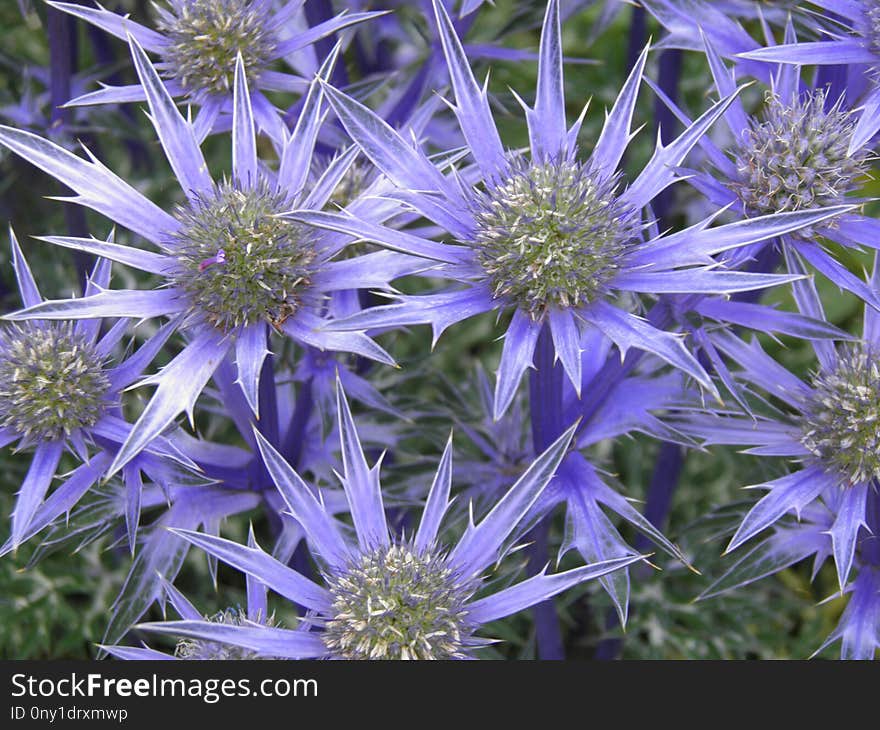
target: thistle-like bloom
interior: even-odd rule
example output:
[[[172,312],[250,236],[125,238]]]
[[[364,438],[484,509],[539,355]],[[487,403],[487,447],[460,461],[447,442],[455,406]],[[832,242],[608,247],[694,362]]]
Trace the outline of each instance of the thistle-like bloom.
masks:
[[[115,450],[127,437],[130,429],[119,409],[122,392],[139,378],[171,334],[169,326],[162,329],[127,359],[113,363],[113,352],[126,334],[128,322],[117,321],[101,336],[101,318],[90,318],[77,321],[34,319],[26,322],[0,325],[0,448],[17,441],[20,448],[34,448],[33,460],[19,490],[13,515],[10,540],[0,548],[0,554],[13,549],[71,508],[103,476]],[[14,234],[10,231],[12,262],[23,304],[30,308],[45,304]],[[126,482],[139,494],[140,467],[152,472],[150,460],[170,458],[191,466],[192,462],[165,439],[155,442],[146,457],[126,473]],[[70,451],[85,463],[66,478],[44,503],[65,449]],[[108,260],[99,260],[87,285],[85,297],[94,296],[110,283],[110,266]],[[130,535],[132,539],[139,507],[131,513]],[[90,456],[97,446],[99,453]]]
[[[746,217],[755,217],[778,211],[797,211],[818,207],[862,204],[863,200],[855,196],[864,183],[872,156],[867,146],[855,143],[860,122],[855,111],[843,107],[843,96],[832,97],[830,87],[804,88],[797,67],[781,65],[773,69],[763,111],[749,116],[738,99],[722,115],[735,141],[726,151],[717,147],[707,135],[700,143],[713,172],[695,171],[689,180],[714,204],[737,212]],[[828,279],[876,307],[880,307],[880,296],[826,251],[816,240],[824,236],[845,247],[877,246],[880,222],[853,209],[780,237],[784,247],[793,248]],[[705,50],[716,88],[722,94],[733,91],[738,68],[727,69],[709,39],[704,36]],[[728,257],[730,266],[756,256],[767,242],[737,250]],[[666,99],[683,122],[688,118]],[[796,38],[790,25],[786,30],[787,38]]]
[[[332,88],[324,87],[329,101],[350,134],[376,166],[402,189],[395,195],[446,231],[459,245],[431,242],[417,235],[366,223],[342,214],[294,212],[295,219],[364,238],[393,249],[428,256],[446,264],[431,272],[467,285],[432,295],[401,297],[399,303],[370,309],[332,325],[335,330],[431,323],[436,338],[452,323],[489,310],[513,311],[497,373],[495,417],[503,415],[532,359],[541,329],[548,325],[557,355],[577,392],[581,384],[580,342],[582,330],[600,329],[624,352],[631,347],[652,352],[713,390],[712,382],[677,334],[661,330],[610,300],[631,299],[630,293],[727,293],[764,287],[788,280],[784,277],[718,269],[713,254],[792,231],[831,215],[829,210],[775,214],[708,230],[709,221],[669,236],[653,232],[642,216],[654,197],[678,179],[675,168],[734,99],[734,93],[717,103],[670,145],[657,147],[651,160],[627,188],[622,189],[618,167],[631,136],[630,126],[648,49],[642,54],[607,117],[604,129],[588,161],[578,160],[576,140],[582,120],[567,128],[563,95],[561,35],[558,2],[549,2],[541,39],[537,97],[534,108],[526,108],[531,155],[505,150],[490,112],[486,90],[477,84],[447,13],[437,1],[434,6],[456,99],[453,109],[477,168],[466,175],[445,172],[365,107]]]
[[[234,645],[266,657],[361,659],[466,659],[489,640],[475,636],[480,626],[533,605],[588,579],[599,577],[641,559],[636,555],[552,574],[542,573],[493,593],[485,593],[486,569],[503,559],[522,519],[549,483],[571,440],[573,427],[551,445],[476,525],[471,518],[462,537],[452,547],[442,541],[443,518],[449,506],[452,475],[451,439],[446,448],[426,501],[419,527],[413,536],[390,535],[379,479],[378,465],[369,468],[341,386],[337,390],[340,443],[343,456],[342,481],[354,524],[354,540],[328,513],[321,499],[262,437],[256,435],[264,461],[288,507],[302,527],[320,569],[324,586],[312,581],[255,547],[245,547],[230,541],[193,532],[177,531],[186,539],[309,611],[301,627],[293,630],[253,624],[233,625],[195,619],[144,624],[141,628],[196,640]]]
[[[837,347],[826,339],[810,340],[820,366],[807,383],[770,358],[755,340],[749,345],[722,329],[714,334],[714,346],[742,368],[736,376],[777,398],[791,410],[774,418],[761,415],[716,417],[695,415],[689,419],[694,433],[703,437],[707,444],[747,444],[753,446],[746,452],[763,456],[783,456],[801,461],[801,470],[755,487],[770,490],[746,515],[726,550],[732,551],[792,512],[798,514],[818,500],[833,507],[834,520],[828,530],[841,589],[846,585],[853,562],[859,531],[866,522],[866,501],[875,494],[880,476],[880,441],[877,424],[880,419],[880,316],[872,307],[865,305],[863,338]],[[794,284],[796,297],[801,311],[817,318],[823,318],[822,307],[811,284],[804,281]],[[788,254],[790,270],[803,270],[795,255]],[[880,268],[876,266],[869,287],[880,286]]]
[[[861,115],[850,139],[849,148],[850,154],[871,142],[880,128],[880,85],[876,80],[880,70],[880,8],[875,0],[813,0],[814,4],[824,9],[835,24],[826,32],[832,39],[798,43],[795,38],[786,38],[785,44],[750,50],[739,55],[744,59],[805,66],[814,65],[850,65],[856,72],[852,77],[850,105],[856,101],[859,83],[866,83],[858,77],[872,78],[860,101]]]
[[[234,353],[240,387],[257,416],[259,382],[270,332],[282,332],[303,345],[350,352],[392,364],[391,357],[361,332],[336,333],[316,331],[326,313],[328,292],[366,287],[385,288],[389,280],[424,267],[424,261],[383,251],[337,262],[331,261],[349,242],[347,236],[327,235],[278,215],[291,207],[323,208],[353,158],[343,155],[313,187],[305,184],[322,114],[320,89],[313,83],[294,133],[284,141],[278,174],[268,171],[257,159],[255,124],[241,56],[235,82],[232,179],[215,182],[210,177],[192,125],[182,117],[136,39],[130,45],[160,141],[187,199],[174,214],[162,210],[94,159],[86,161],[33,134],[9,128],[0,127],[0,142],[79,193],[75,201],[101,212],[156,245],[160,252],[88,239],[50,236],[49,242],[103,256],[163,278],[163,286],[153,290],[106,290],[78,299],[35,303],[5,318],[15,320],[89,318],[100,316],[147,318],[167,315],[187,334],[188,344],[161,372],[141,382],[159,386],[108,470],[110,475],[122,467],[185,410],[191,417],[196,397],[229,353]],[[389,204],[365,202],[348,208],[366,219],[387,214]],[[335,52],[321,70],[325,74],[335,61]]]
[[[277,3],[273,0],[169,0],[162,5],[154,4],[158,22],[154,30],[108,10],[96,3],[96,9],[73,3],[49,2],[52,6],[90,23],[127,42],[131,36],[147,51],[161,57],[158,67],[163,75],[162,83],[172,97],[183,97],[202,108],[195,124],[200,135],[208,134],[215,126],[219,115],[231,108],[237,59],[241,55],[245,76],[252,93],[253,111],[257,126],[279,142],[285,138],[286,131],[275,109],[262,91],[305,92],[309,83],[300,76],[273,70],[275,62],[310,46],[320,39],[381,14],[372,12],[341,14],[311,28],[302,29],[302,2],[294,0]],[[72,105],[134,102],[148,100],[146,85],[104,88],[73,100]]]

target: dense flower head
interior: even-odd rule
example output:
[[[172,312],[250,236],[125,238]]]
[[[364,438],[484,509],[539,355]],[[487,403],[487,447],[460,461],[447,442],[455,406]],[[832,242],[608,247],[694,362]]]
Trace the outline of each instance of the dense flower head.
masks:
[[[441,659],[463,658],[465,643],[470,634],[465,603],[474,587],[458,578],[443,556],[429,551],[420,552],[401,543],[359,555],[346,571],[328,578],[328,587],[332,595],[332,616],[326,623],[323,639],[332,655],[342,659]]]
[[[867,22],[865,34],[870,50],[880,56],[880,5],[874,0],[865,0],[864,4],[865,8],[865,17]]]
[[[199,316],[223,332],[262,321],[278,326],[298,310],[298,295],[309,283],[310,265],[316,257],[313,230],[277,215],[284,211],[284,195],[271,192],[265,185],[243,190],[223,181],[208,195],[197,198],[191,205],[179,208],[178,217],[183,226],[175,233],[173,243],[178,252],[180,269],[174,276],[175,282],[189,295],[193,316]]]
[[[518,158],[505,179],[475,194],[476,235],[471,245],[476,248],[478,260],[490,278],[494,296],[507,299],[529,312],[533,319],[539,319],[549,307],[575,307],[591,303],[604,294],[606,285],[618,268],[618,257],[638,236],[640,229],[639,213],[622,203],[616,196],[618,178],[597,176],[589,165],[563,159],[531,164]]]
[[[110,382],[104,370],[102,358],[88,339],[77,333],[71,321],[45,324],[26,323],[8,325],[0,333],[0,427],[9,428],[26,438],[41,441],[61,439],[80,429],[94,425],[104,412],[104,397],[110,389]]]
[[[237,54],[241,54],[249,82],[253,84],[257,81],[260,71],[271,58],[277,42],[274,29],[266,21],[267,9],[265,0],[175,0],[168,11],[162,12],[157,26],[168,38],[164,68],[166,75],[177,80],[186,91],[225,95],[230,93],[234,76]]]
[[[749,214],[762,214],[798,210],[840,203],[843,196],[855,188],[858,179],[866,172],[868,152],[863,149],[850,154],[848,149],[856,123],[851,112],[841,109],[839,102],[826,109],[827,90],[819,89],[805,94],[794,101],[788,101],[768,91],[763,118],[751,118],[751,128],[736,153],[735,164],[740,177],[734,187]]]
[[[802,444],[821,462],[836,469],[854,484],[880,478],[880,364],[871,349],[864,347],[853,348],[839,359],[836,369],[830,372],[819,372],[812,381],[813,393],[811,403],[805,408]]]

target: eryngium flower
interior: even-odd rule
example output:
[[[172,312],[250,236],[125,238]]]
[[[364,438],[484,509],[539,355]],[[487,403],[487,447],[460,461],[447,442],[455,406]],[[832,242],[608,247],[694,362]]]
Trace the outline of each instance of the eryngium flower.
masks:
[[[431,272],[467,285],[432,295],[398,297],[400,303],[369,309],[329,326],[335,330],[431,323],[436,339],[450,324],[493,309],[514,311],[505,338],[497,379],[495,417],[503,415],[533,357],[541,328],[549,325],[555,351],[576,391],[581,385],[581,332],[599,329],[624,352],[631,347],[654,353],[713,391],[712,381],[677,334],[662,330],[609,300],[633,301],[629,293],[728,293],[759,288],[786,281],[784,277],[724,270],[710,256],[803,227],[843,210],[781,213],[707,230],[711,220],[672,235],[647,234],[643,211],[657,194],[679,179],[676,172],[683,159],[736,96],[735,92],[716,104],[668,146],[659,145],[650,161],[627,189],[618,186],[618,167],[631,137],[630,125],[647,56],[646,48],[624,86],[588,161],[578,161],[576,140],[582,120],[567,128],[563,94],[561,33],[558,2],[548,3],[541,41],[537,96],[534,108],[526,108],[531,150],[529,158],[505,150],[490,111],[486,90],[476,82],[443,4],[433,4],[456,99],[454,110],[476,167],[460,174],[437,165],[362,104],[325,85],[325,94],[349,133],[371,161],[402,189],[396,195],[449,234],[459,245],[431,242],[416,234],[365,223],[345,214],[293,212],[295,219],[360,237],[392,249],[430,257],[447,265]]]
[[[220,538],[189,531],[175,532],[309,611],[298,631],[250,624],[237,626],[202,620],[188,620],[143,624],[141,628],[201,641],[220,642],[252,650],[256,655],[295,658],[381,659],[456,659],[469,657],[488,640],[475,636],[481,625],[529,607],[583,581],[598,577],[640,560],[640,556],[628,556],[553,574],[544,572],[493,593],[486,593],[486,569],[502,560],[525,515],[540,496],[566,452],[574,432],[573,427],[544,451],[477,525],[471,519],[462,537],[451,547],[440,539],[443,518],[449,506],[452,474],[451,438],[446,448],[429,493],[419,527],[413,536],[392,536],[389,532],[377,466],[368,466],[341,386],[337,389],[338,421],[344,469],[341,479],[349,503],[356,539],[351,540],[326,510],[320,498],[258,433],[257,440],[265,463],[292,514],[301,524],[326,585],[319,585],[255,547],[245,547]]]
[[[691,171],[690,182],[707,196],[712,204],[738,212],[746,217],[760,215],[772,210],[803,210],[810,207],[849,204],[851,208],[820,222],[779,237],[784,248],[793,248],[828,279],[880,309],[880,295],[852,273],[817,242],[817,237],[826,237],[847,248],[873,247],[880,236],[880,224],[875,217],[865,216],[858,208],[865,200],[856,195],[870,169],[868,163],[873,159],[867,141],[857,143],[860,121],[833,87],[812,89],[804,85],[797,67],[767,64],[774,72],[763,112],[750,116],[737,99],[724,111],[723,118],[734,140],[729,149],[721,150],[707,135],[700,143],[714,172]],[[713,44],[704,36],[704,50],[719,94],[732,93],[740,67],[726,68]],[[729,266],[736,267],[758,256],[766,241],[732,251],[724,257]],[[667,99],[681,121],[688,123],[688,118]],[[788,27],[787,38],[794,39],[794,30]]]
[[[854,106],[858,100],[862,111],[848,147],[851,153],[869,143],[880,128],[880,85],[875,81],[880,69],[880,8],[875,0],[817,0],[814,4],[821,6],[833,20],[834,26],[825,31],[832,39],[809,42],[797,42],[797,38],[787,37],[785,44],[755,49],[739,54],[741,58],[753,61],[768,61],[799,66],[822,65],[849,65],[853,70],[849,93],[852,98],[860,93],[860,85],[864,84],[864,77],[872,77],[861,99],[850,98],[849,103]],[[866,67],[871,71],[868,75],[862,72]]]
[[[736,168],[740,178],[731,185],[738,194],[748,215],[757,215],[842,203],[844,196],[857,188],[858,179],[867,172],[868,150],[861,149],[849,154],[848,148],[856,123],[852,112],[841,109],[842,98],[829,105],[825,88],[784,99],[772,92],[767,94],[764,112],[760,118],[750,118],[750,127],[740,146],[734,151]]]
[[[205,135],[213,129],[221,112],[227,110],[232,100],[237,57],[241,56],[245,76],[251,90],[255,117],[258,127],[281,143],[287,130],[263,91],[305,92],[309,83],[299,76],[275,70],[271,67],[281,59],[343,29],[382,14],[373,12],[343,13],[306,30],[300,30],[295,17],[302,12],[302,2],[266,0],[168,0],[162,5],[154,4],[157,17],[156,31],[102,7],[92,8],[73,3],[49,2],[52,6],[86,21],[127,42],[132,37],[147,51],[161,57],[157,67],[162,73],[164,86],[173,98],[181,96],[203,108],[196,125]],[[119,103],[148,100],[148,90],[141,86],[106,87],[72,100],[71,105]]]
[[[11,537],[0,549],[0,554],[16,547],[64,513],[69,512],[88,489],[104,476],[110,456],[128,436],[130,426],[121,418],[118,409],[122,392],[138,378],[172,333],[169,327],[162,328],[146,343],[122,362],[113,362],[112,355],[126,334],[128,322],[116,322],[101,335],[101,318],[84,318],[76,322],[35,319],[22,323],[0,323],[0,448],[17,441],[20,448],[34,448],[32,463],[21,484],[13,511]],[[28,308],[45,304],[14,234],[10,230],[12,263],[23,304]],[[110,261],[99,260],[87,285],[84,298],[70,300],[77,303],[97,294],[110,283]],[[50,498],[44,502],[66,448],[85,463],[70,473]],[[151,452],[192,465],[176,448],[163,439],[152,444]],[[138,469],[132,469],[126,476],[139,485]],[[95,446],[105,451],[89,455]]]
[[[0,329],[0,428],[20,433],[24,439],[36,442],[67,438],[77,430],[91,427],[99,420],[105,408],[104,399],[111,386],[95,343],[78,331],[72,322],[53,322],[44,324],[28,322],[21,325],[13,324]]]
[[[748,453],[799,459],[804,468],[756,487],[770,491],[748,512],[726,550],[730,552],[792,512],[798,514],[816,500],[837,505],[834,522],[829,531],[841,589],[847,584],[859,531],[866,521],[866,500],[877,488],[880,466],[877,447],[880,388],[880,314],[865,304],[862,340],[836,347],[826,339],[810,340],[819,362],[819,369],[807,383],[770,358],[756,341],[746,344],[729,332],[719,331],[714,334],[714,346],[743,368],[736,375],[779,399],[791,411],[774,418],[760,415],[713,417],[698,414],[687,419],[707,444],[753,444]],[[825,317],[814,288],[806,282],[795,283],[796,298],[802,311],[817,317]],[[795,254],[787,253],[789,269],[802,272],[802,266]],[[880,283],[880,268],[876,264],[869,286],[876,289]]]
[[[321,90],[313,82],[296,128],[283,144],[278,172],[274,174],[258,162],[253,108],[240,57],[235,83],[232,143],[232,179],[216,183],[210,176],[192,124],[182,117],[136,39],[130,46],[148,101],[158,137],[187,199],[173,215],[161,209],[94,159],[88,162],[33,134],[0,126],[0,142],[80,193],[75,202],[92,207],[155,244],[161,252],[85,238],[50,237],[49,242],[99,255],[164,278],[162,286],[150,291],[107,289],[79,299],[32,303],[7,319],[72,319],[102,316],[142,318],[168,316],[189,335],[188,345],[159,373],[142,382],[159,386],[111,465],[109,474],[115,473],[154,439],[183,411],[190,413],[200,392],[227,355],[234,352],[239,383],[254,413],[258,413],[258,389],[270,332],[282,332],[303,345],[358,354],[392,364],[390,356],[361,332],[339,333],[316,331],[332,306],[327,294],[362,287],[385,289],[392,278],[424,268],[423,260],[383,251],[344,261],[332,261],[351,239],[347,236],[330,235],[278,216],[289,206],[323,208],[353,156],[341,157],[313,187],[305,184],[322,114]],[[348,207],[366,220],[390,215],[388,202],[365,200]],[[321,71],[328,73],[337,57],[333,53]]]

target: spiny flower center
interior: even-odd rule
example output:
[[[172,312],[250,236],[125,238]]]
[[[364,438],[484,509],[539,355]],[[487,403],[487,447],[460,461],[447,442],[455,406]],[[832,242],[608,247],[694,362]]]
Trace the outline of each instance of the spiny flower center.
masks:
[[[866,172],[868,152],[864,151],[848,154],[848,148],[856,122],[850,112],[841,110],[839,104],[825,110],[826,91],[818,90],[789,105],[772,93],[767,96],[767,105],[763,121],[753,123],[746,142],[737,153],[735,163],[740,177],[735,187],[748,213],[759,215],[839,204],[845,195],[855,189],[858,178]]]
[[[78,429],[93,426],[105,411],[104,397],[110,389],[110,382],[104,370],[102,359],[89,341],[76,333],[72,322],[37,325],[32,324],[12,325],[0,332],[0,427],[9,428],[28,439],[47,441],[65,438]]]
[[[832,466],[854,484],[880,478],[880,361],[869,349],[857,348],[842,355],[834,372],[817,374],[813,382],[814,397],[805,414],[802,443],[820,462]]]
[[[178,82],[189,92],[223,95],[228,93],[233,81],[237,55],[241,53],[248,80],[252,84],[270,60],[276,44],[275,34],[267,21],[268,4],[262,0],[174,0],[170,11],[160,10],[159,28],[170,41],[164,52],[165,60],[164,71]]]
[[[494,296],[511,300],[537,320],[550,308],[567,308],[588,304],[604,295],[606,286],[617,270],[620,256],[639,235],[640,223],[637,212],[621,203],[616,194],[617,178],[599,179],[588,166],[566,161],[532,165],[519,161],[513,164],[511,173],[502,183],[475,195],[476,236],[473,242],[479,260],[490,279]]]
[[[273,193],[264,186],[251,190],[241,190],[224,181],[213,193],[178,211],[181,228],[175,233],[173,243],[177,250],[180,267],[172,278],[189,296],[193,316],[200,317],[224,333],[262,320],[278,327],[298,310],[301,292],[308,287],[312,264],[315,258],[314,234],[309,228],[277,216],[285,210],[284,197]]]
[[[875,0],[868,0],[864,4],[867,23],[867,28],[866,37],[870,50],[875,54],[880,55],[880,4]]]
[[[175,657],[184,660],[256,660],[269,658],[262,655],[258,652],[242,647],[228,644],[197,639],[184,639],[179,641],[175,649]],[[247,614],[240,609],[233,609],[229,608],[206,619],[214,623],[236,626],[241,626],[247,624]],[[274,626],[274,620],[270,617],[266,622],[266,626]]]
[[[464,606],[470,590],[458,581],[444,559],[430,553],[416,554],[403,545],[378,550],[360,557],[345,573],[328,579],[333,601],[333,615],[327,622],[323,636],[325,644],[335,657],[347,659],[439,659],[460,658],[470,633]]]

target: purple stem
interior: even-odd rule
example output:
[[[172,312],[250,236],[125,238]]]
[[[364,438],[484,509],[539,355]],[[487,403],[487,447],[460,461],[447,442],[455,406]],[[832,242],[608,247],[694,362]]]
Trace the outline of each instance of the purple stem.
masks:
[[[866,507],[866,530],[863,528],[863,537],[859,546],[860,555],[864,563],[880,569],[880,484],[875,480],[873,485],[869,488]]]
[[[633,68],[646,42],[646,11],[644,7],[638,6],[634,6],[632,12],[628,38],[627,57],[627,69],[629,70]]]
[[[300,386],[293,413],[282,446],[281,453],[294,469],[298,468],[302,455],[307,426],[314,408],[313,384],[311,378]]]
[[[47,31],[50,55],[50,101],[51,107],[49,133],[53,135],[67,136],[72,111],[61,107],[71,99],[71,79],[77,64],[77,42],[76,30],[69,15],[50,6],[47,10]],[[68,234],[74,237],[87,237],[88,231],[84,210],[76,205],[65,205],[64,211]],[[72,251],[72,258],[77,271],[78,279],[84,287],[93,264],[93,257],[80,251]],[[73,194],[67,187],[61,186],[63,194]]]
[[[258,397],[260,418],[256,422],[256,426],[260,433],[276,450],[279,446],[278,408],[274,367],[274,355],[269,353],[264,360],[261,371],[258,392]],[[261,459],[256,458],[255,462],[258,466],[258,471],[256,475],[256,488],[261,491],[273,489],[273,481]]]
[[[330,0],[306,0],[304,8],[307,22],[311,28],[334,17],[334,9]],[[332,86],[341,89],[349,86],[349,80],[344,61],[340,61],[333,69],[330,80]],[[323,59],[329,56],[337,40],[335,33],[315,42],[314,47],[318,58]]]
[[[561,365],[555,361],[555,351],[548,325],[544,324],[538,339],[534,361],[535,369],[530,371],[529,382],[530,409],[533,445],[536,454],[541,453],[564,431],[562,400],[564,374]],[[536,605],[533,609],[536,631],[538,657],[543,660],[563,660],[565,656],[558,616],[554,600],[547,600]],[[548,539],[551,520],[548,514],[533,528],[529,536],[531,543],[529,547],[528,574],[533,575],[542,570],[548,561]]]
[[[677,105],[679,95],[679,86],[682,64],[682,53],[680,49],[669,49],[660,53],[658,83],[661,90]],[[680,124],[666,104],[658,97],[655,101],[654,109],[655,127],[659,133],[661,141],[665,145],[670,143],[674,140]],[[654,214],[661,230],[668,228],[671,224],[669,218],[674,200],[675,186],[669,186],[656,196],[652,205]]]

